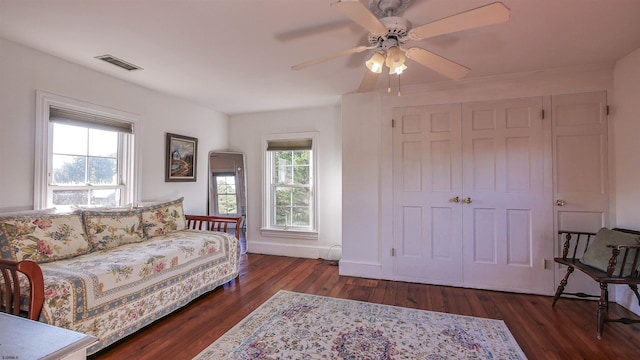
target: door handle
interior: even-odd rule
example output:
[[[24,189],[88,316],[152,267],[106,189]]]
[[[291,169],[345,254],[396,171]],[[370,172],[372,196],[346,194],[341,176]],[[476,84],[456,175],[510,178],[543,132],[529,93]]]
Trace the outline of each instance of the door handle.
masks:
[[[558,206],[564,206],[566,205],[566,201],[564,200],[558,199],[560,200],[556,200],[555,204]]]
[[[455,203],[459,203],[460,202],[460,198],[461,197],[457,196],[453,198],[452,197],[451,202]]]
[[[462,201],[466,204],[471,204],[472,202],[472,198],[468,197],[467,197]]]

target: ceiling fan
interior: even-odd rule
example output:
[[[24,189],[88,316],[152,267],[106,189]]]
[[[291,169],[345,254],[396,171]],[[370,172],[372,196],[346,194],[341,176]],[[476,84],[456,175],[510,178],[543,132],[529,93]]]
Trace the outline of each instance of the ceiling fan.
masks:
[[[370,71],[366,72],[357,92],[367,92],[373,90],[385,64],[389,69],[389,74],[400,74],[406,69],[405,60],[408,58],[439,73],[452,79],[458,79],[464,77],[471,69],[419,47],[405,48],[404,44],[411,40],[420,40],[450,33],[508,21],[510,10],[502,3],[496,2],[463,12],[412,28],[409,21],[399,16],[410,5],[410,0],[371,0],[368,8],[358,0],[342,0],[331,4],[331,6],[371,33],[368,38],[369,46],[360,46],[308,61],[292,66],[292,70],[299,70],[340,57],[352,54],[374,49],[374,53],[365,64]]]

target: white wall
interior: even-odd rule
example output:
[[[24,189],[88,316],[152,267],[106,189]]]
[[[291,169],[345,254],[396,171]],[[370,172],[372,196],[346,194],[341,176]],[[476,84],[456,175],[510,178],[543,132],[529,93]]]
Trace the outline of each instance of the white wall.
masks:
[[[136,114],[141,117],[136,132],[136,140],[140,146],[140,187],[139,200],[167,199],[185,196],[184,208],[186,213],[205,214],[207,202],[207,155],[210,150],[219,150],[228,148],[228,119],[226,115],[180,99],[151,90],[114,78],[18,44],[0,38],[0,155],[0,211],[31,209],[33,205],[35,143],[35,93],[39,90]],[[198,137],[198,182],[164,183],[165,132]]]
[[[336,106],[294,110],[267,112],[230,116],[229,135],[230,150],[244,152],[246,157],[247,197],[247,244],[249,252],[278,255],[314,258],[326,258],[337,259],[340,255],[340,248],[336,246],[327,257],[329,249],[335,245],[342,245],[341,226],[342,215],[341,186],[342,177],[341,170],[341,121],[340,108]],[[262,136],[268,134],[292,133],[297,132],[318,132],[319,137],[318,172],[318,240],[278,238],[274,237],[263,237],[260,232],[262,217]]]
[[[422,86],[402,88],[402,96],[369,94],[352,94],[343,96],[343,170],[343,201],[345,208],[343,215],[344,230],[343,235],[344,250],[340,268],[340,274],[376,278],[393,279],[393,261],[390,254],[392,244],[392,139],[391,116],[393,107],[455,103],[549,95],[607,90],[611,92],[613,84],[612,67],[585,67],[577,69],[558,69],[477,79],[472,79]]]
[[[640,159],[638,155],[638,142],[640,130],[640,49],[637,50],[618,61],[614,69],[614,84],[615,100],[611,103],[612,109],[612,118],[614,122],[614,141],[616,181],[615,209],[616,213],[616,225],[623,228],[640,229]],[[616,291],[616,301],[626,307],[630,308],[640,315],[640,307],[632,292],[626,287],[619,287]]]

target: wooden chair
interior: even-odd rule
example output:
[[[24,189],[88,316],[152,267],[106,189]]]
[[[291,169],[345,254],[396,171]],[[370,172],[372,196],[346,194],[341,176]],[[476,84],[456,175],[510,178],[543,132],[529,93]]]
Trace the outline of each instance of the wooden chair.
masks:
[[[214,231],[229,232],[231,224],[235,224],[234,233],[235,231],[235,236],[239,241],[240,237],[240,233],[243,217],[226,217],[216,216],[194,215],[185,215],[188,229],[199,230],[207,230]]]
[[[565,294],[585,298],[590,297],[599,298],[597,313],[597,338],[601,339],[605,322],[620,322],[626,324],[640,323],[640,321],[627,318],[607,319],[609,298],[608,289],[608,284],[621,284],[628,285],[634,293],[640,305],[640,294],[637,289],[640,282],[640,245],[607,245],[612,249],[606,272],[581,263],[580,258],[588,248],[590,241],[597,235],[591,232],[559,231],[559,235],[565,237],[561,258],[554,258],[554,262],[567,266],[567,273],[557,288],[552,305],[553,307],[563,293],[568,281],[569,276],[577,269],[590,277],[600,285],[600,296],[581,293],[567,293]],[[619,271],[615,272],[618,261],[624,263],[631,262],[632,266],[620,266]],[[638,231],[623,229],[612,229],[618,231],[640,235]]]
[[[38,321],[44,300],[44,284],[43,275],[41,269],[37,263],[29,260],[19,261],[0,259],[0,270],[3,282],[0,285],[0,298],[2,302],[0,305],[0,311],[19,316],[25,315],[21,310],[20,305],[22,299],[21,295],[20,278],[24,278],[18,274],[24,274],[28,280],[30,288],[29,295],[29,308],[26,317],[32,320]]]

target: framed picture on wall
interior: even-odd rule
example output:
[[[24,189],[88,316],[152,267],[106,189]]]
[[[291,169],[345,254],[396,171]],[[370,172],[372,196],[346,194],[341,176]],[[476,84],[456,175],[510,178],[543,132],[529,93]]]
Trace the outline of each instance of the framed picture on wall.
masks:
[[[168,133],[166,135],[166,159],[165,182],[196,181],[197,149],[197,138]]]

